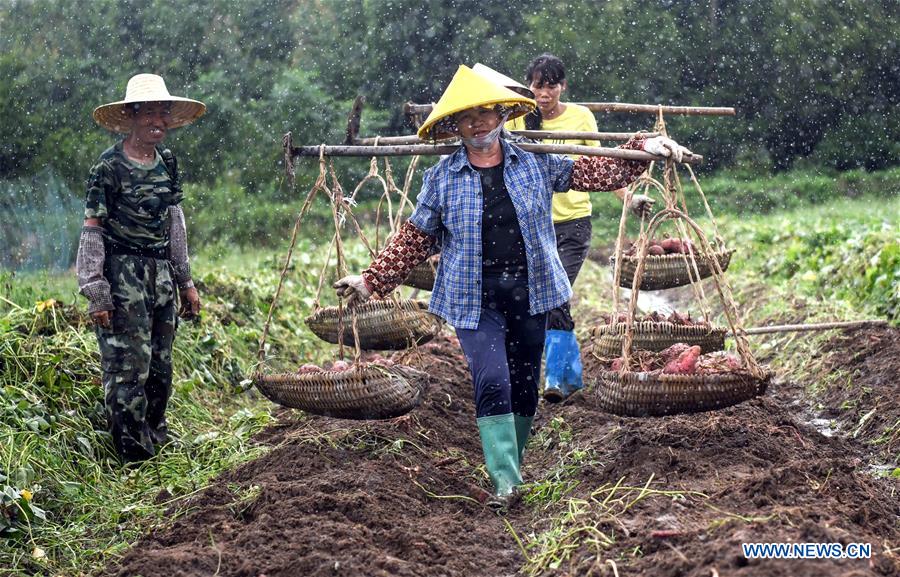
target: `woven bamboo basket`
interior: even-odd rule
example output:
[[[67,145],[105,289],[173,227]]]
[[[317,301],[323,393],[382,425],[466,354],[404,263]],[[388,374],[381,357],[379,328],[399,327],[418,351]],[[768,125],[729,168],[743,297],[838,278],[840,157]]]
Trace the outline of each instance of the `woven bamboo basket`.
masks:
[[[640,286],[640,290],[656,290],[672,288],[689,284],[694,273],[689,257],[685,260],[686,255],[678,254],[667,254],[663,255],[647,255]],[[638,260],[636,256],[625,256],[623,262],[620,287],[632,289],[634,276],[637,268]],[[711,261],[707,257],[697,254],[695,258],[700,279],[709,278],[713,273]],[[734,249],[730,249],[713,253],[723,272],[728,268]],[[611,256],[610,261],[611,265],[615,268],[615,256]]]
[[[676,343],[684,343],[691,346],[700,346],[703,354],[724,350],[724,343],[727,329],[707,326],[687,326],[664,322],[642,321],[634,324],[633,341],[633,348],[637,350],[661,351]],[[628,324],[623,322],[611,325],[601,324],[594,327],[591,333],[594,355],[603,358],[619,357],[622,352],[622,345]]]
[[[355,307],[360,348],[367,350],[400,350],[428,342],[440,332],[442,325],[442,319],[427,311],[427,303],[415,300],[407,299],[400,301],[399,306],[391,300],[375,300]],[[318,310],[306,319],[306,323],[312,332],[324,341],[334,344],[338,343],[340,328],[338,307],[327,307]],[[343,317],[343,345],[354,346],[351,312],[345,307]]]
[[[772,374],[767,370],[763,379],[758,379],[747,373],[734,373],[710,375],[694,375],[662,374],[643,372],[627,372],[621,375],[616,371],[601,371],[596,384],[600,407],[604,410],[617,415],[638,417],[659,416],[715,410],[734,405],[765,393]]]
[[[319,415],[337,418],[361,420],[384,419],[400,416],[407,413],[419,404],[427,384],[426,373],[404,366],[385,367],[369,364],[359,370],[353,369],[339,372],[331,371],[316,373],[287,373],[258,376],[255,384],[262,394],[275,403]]]
[[[436,275],[436,268],[441,255],[437,254],[430,257],[425,261],[419,264],[412,269],[402,284],[404,285],[423,290],[432,291],[434,286]]]

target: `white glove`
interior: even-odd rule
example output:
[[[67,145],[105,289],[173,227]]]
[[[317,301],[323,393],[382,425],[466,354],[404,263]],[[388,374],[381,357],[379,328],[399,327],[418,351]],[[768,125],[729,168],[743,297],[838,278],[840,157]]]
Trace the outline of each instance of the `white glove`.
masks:
[[[693,153],[670,138],[658,136],[645,140],[643,150],[651,154],[668,158],[670,157],[678,163],[682,162],[684,155],[691,156]]]
[[[347,299],[347,304],[351,305],[364,303],[372,296],[372,292],[361,275],[348,275],[337,281],[333,286],[339,296]]]
[[[653,207],[655,200],[645,195],[638,194],[631,197],[629,208],[635,216],[640,217],[647,216],[652,213]]]

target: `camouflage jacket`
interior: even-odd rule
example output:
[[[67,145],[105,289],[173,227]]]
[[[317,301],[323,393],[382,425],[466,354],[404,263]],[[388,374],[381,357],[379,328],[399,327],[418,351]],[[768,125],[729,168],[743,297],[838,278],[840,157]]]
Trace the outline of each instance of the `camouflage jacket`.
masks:
[[[87,185],[85,218],[97,218],[103,220],[104,242],[111,247],[119,246],[127,249],[148,250],[167,249],[169,242],[169,207],[180,203],[184,196],[178,183],[173,183],[165,164],[160,157],[151,169],[143,168],[127,158],[123,151],[123,141],[119,142],[102,153],[97,164],[92,167]]]

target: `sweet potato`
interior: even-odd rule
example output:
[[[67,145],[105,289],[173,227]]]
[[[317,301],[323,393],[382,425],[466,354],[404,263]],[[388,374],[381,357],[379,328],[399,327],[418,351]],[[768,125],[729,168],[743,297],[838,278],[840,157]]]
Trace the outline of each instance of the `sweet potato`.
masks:
[[[688,344],[682,343],[676,343],[660,352],[659,354],[665,362],[676,359],[684,352],[690,348]]]
[[[668,374],[691,374],[696,373],[697,367],[697,362],[701,354],[701,346],[692,346],[681,353],[678,357],[667,362],[662,372]]]
[[[682,248],[682,241],[677,238],[666,238],[661,242],[661,246],[664,250],[666,254],[676,254],[681,252]]]
[[[647,254],[653,256],[660,256],[666,253],[662,246],[658,245],[651,245],[648,249]]]
[[[333,363],[331,369],[332,371],[341,372],[348,370],[352,368],[352,364],[344,360],[338,360]]]
[[[316,365],[311,363],[307,363],[300,367],[298,372],[302,374],[315,373],[324,371],[323,369]]]

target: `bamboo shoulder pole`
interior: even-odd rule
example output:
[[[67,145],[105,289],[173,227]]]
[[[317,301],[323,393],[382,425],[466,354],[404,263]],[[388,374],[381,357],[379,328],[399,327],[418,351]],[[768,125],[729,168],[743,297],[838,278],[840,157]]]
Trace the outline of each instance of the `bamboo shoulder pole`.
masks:
[[[623,103],[595,102],[584,102],[579,104],[586,107],[593,112],[622,112],[652,114],[658,114],[661,109],[663,114],[674,115],[713,116],[735,116],[736,112],[734,108],[730,107],[713,107],[654,105]]]
[[[417,135],[413,134],[413,135],[378,137],[369,137],[357,138],[353,143],[354,145],[361,146],[382,146],[397,145],[420,144],[426,143],[427,141],[421,140]]]
[[[425,156],[448,155],[457,151],[460,145],[420,145],[366,146],[330,145],[293,147],[291,151],[292,156],[318,157],[321,152],[324,156],[357,157],[390,156]],[[524,150],[535,153],[572,154],[587,156],[596,156],[645,161],[664,161],[664,157],[653,155],[643,151],[578,145],[559,145],[519,143],[515,145]],[[684,163],[697,164],[702,163],[703,159],[701,155],[696,154],[684,158]]]
[[[663,114],[678,115],[721,116],[733,116],[737,113],[733,107],[716,107],[653,105],[610,102],[582,102],[576,103],[589,109],[594,112],[624,112],[650,114],[658,114],[661,108]],[[405,115],[423,117],[429,115],[434,104],[418,104],[409,102],[403,106]]]
[[[865,320],[863,321],[847,321],[823,323],[798,324],[788,325],[775,325],[763,327],[757,327],[744,330],[744,334],[749,335],[790,332],[815,331],[821,331],[837,329],[851,329],[862,328],[883,327],[888,326],[887,320]],[[733,332],[728,334],[733,337]]]
[[[534,139],[577,140],[598,140],[627,141],[639,133],[627,132],[596,132],[562,131],[524,130],[513,130],[512,134]],[[661,134],[657,132],[643,132],[642,135],[647,138],[657,137]]]
[[[587,140],[628,141],[636,133],[628,132],[587,132],[561,131],[557,132],[533,130],[513,130],[512,134],[534,139],[577,140]],[[405,135],[403,136],[371,137],[355,138],[352,144],[362,146],[420,144],[429,142],[420,139],[417,135]],[[660,135],[656,132],[642,134],[649,138]]]

